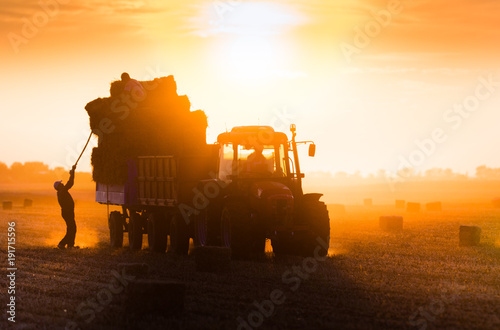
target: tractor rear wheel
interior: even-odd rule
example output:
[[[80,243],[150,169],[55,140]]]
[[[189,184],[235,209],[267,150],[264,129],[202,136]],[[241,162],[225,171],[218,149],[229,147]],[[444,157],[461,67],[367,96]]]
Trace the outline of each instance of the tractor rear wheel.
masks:
[[[148,214],[147,222],[148,224],[147,228],[148,230],[148,244],[150,251],[154,252],[163,253],[165,252],[167,245],[167,221],[166,217],[163,213],[157,212],[153,212]]]
[[[112,248],[121,248],[123,245],[123,215],[118,211],[113,211],[110,215],[108,220],[108,224],[110,232],[110,244]]]

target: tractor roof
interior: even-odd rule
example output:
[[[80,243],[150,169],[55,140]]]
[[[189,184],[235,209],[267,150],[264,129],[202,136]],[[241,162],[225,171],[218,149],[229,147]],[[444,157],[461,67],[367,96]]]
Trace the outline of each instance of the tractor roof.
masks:
[[[285,133],[280,132],[276,132],[272,127],[268,126],[236,126],[229,132],[219,134],[217,141],[220,143],[232,143],[244,145],[267,144],[279,144],[288,142],[288,138]]]

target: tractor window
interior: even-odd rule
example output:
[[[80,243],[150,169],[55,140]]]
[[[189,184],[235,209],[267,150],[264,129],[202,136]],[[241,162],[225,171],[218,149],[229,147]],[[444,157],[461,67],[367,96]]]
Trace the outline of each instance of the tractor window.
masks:
[[[230,176],[231,174],[232,176],[232,167],[234,151],[233,146],[232,144],[224,144],[222,148],[221,149],[219,169],[219,179],[228,182],[226,181],[231,181]]]
[[[288,155],[285,151],[285,149],[284,145],[279,145],[278,151],[277,162],[277,166],[276,170],[277,174],[282,174],[279,176],[287,176],[288,162]]]
[[[231,181],[231,175],[237,175],[243,178],[247,177],[285,177],[287,174],[287,165],[288,159],[283,145],[265,145],[257,147],[253,147],[241,145],[237,145],[237,154],[236,156],[233,144],[224,144],[221,150],[219,172],[219,179],[227,182]]]
[[[281,177],[285,176],[285,172],[280,161],[283,154],[283,150],[282,146],[266,145],[249,147],[240,145],[238,148],[238,166],[239,174],[243,177]]]

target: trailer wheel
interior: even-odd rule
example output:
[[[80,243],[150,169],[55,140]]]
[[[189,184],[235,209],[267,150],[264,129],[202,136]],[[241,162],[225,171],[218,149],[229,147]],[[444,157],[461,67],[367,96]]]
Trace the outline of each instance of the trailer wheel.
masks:
[[[233,258],[248,259],[254,257],[260,257],[264,255],[265,247],[265,232],[259,229],[259,225],[252,222],[250,210],[248,208],[245,204],[246,203],[238,202],[227,204],[222,211],[221,222],[221,234],[222,246],[231,248],[231,253]]]
[[[170,245],[168,251],[170,253],[174,253],[180,255],[187,255],[189,248],[189,239],[190,239],[188,231],[188,226],[182,216],[177,214],[173,216],[170,227]]]
[[[139,250],[142,248],[143,234],[143,226],[142,219],[140,214],[136,212],[131,212],[130,216],[129,233],[128,232],[129,240],[129,245],[130,249],[135,250]]]
[[[165,252],[167,245],[167,220],[165,215],[161,213],[157,212],[153,212],[148,214],[147,224],[148,234],[148,244],[150,251],[154,252],[163,253]]]
[[[121,248],[123,245],[123,215],[118,211],[113,211],[110,215],[108,220],[108,224],[110,232],[110,244],[112,248]]]

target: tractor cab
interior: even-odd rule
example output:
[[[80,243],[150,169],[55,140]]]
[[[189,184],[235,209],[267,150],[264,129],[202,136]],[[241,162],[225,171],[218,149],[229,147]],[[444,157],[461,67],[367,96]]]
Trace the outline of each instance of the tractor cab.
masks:
[[[279,132],[275,132],[273,128],[268,126],[245,126],[233,128],[230,132],[223,133],[218,136],[218,142],[220,147],[218,179],[228,183],[236,179],[248,179],[255,178],[262,179],[271,178],[278,179],[288,177],[290,170],[290,166],[288,154],[288,137],[283,133]]]

